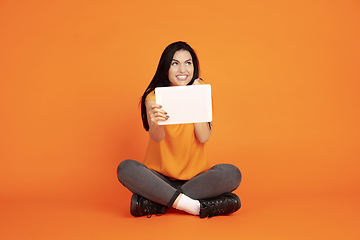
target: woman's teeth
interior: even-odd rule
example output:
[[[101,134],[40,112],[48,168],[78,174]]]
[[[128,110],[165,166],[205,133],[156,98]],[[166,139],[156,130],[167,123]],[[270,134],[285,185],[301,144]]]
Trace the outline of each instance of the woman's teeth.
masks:
[[[184,80],[188,77],[185,75],[180,75],[176,77],[181,80]]]

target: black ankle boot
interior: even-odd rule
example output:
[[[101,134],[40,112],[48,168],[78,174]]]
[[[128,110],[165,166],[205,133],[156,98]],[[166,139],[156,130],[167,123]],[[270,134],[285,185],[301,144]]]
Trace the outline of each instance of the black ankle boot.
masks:
[[[199,200],[200,202],[200,218],[213,217],[213,216],[222,215],[227,215],[236,212],[241,207],[241,203],[239,198],[236,194],[232,193],[226,193],[217,197],[206,199]]]
[[[165,214],[167,210],[167,207],[161,204],[156,203],[141,196],[136,194],[133,194],[131,199],[130,212],[132,216],[138,217],[147,215],[148,219],[149,218],[154,214],[156,215],[161,214]]]

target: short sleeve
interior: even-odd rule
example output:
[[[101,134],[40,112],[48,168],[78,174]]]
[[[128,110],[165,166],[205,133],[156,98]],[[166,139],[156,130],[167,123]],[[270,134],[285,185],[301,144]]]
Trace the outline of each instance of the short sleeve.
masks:
[[[153,92],[150,92],[147,96],[145,100],[145,102],[149,100],[150,100],[156,101],[155,92],[155,91],[151,91]]]

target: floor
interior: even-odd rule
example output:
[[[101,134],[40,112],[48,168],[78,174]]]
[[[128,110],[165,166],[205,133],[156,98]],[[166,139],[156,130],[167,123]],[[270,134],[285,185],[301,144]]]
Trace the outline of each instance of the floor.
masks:
[[[300,197],[282,197],[277,199],[273,196],[253,198],[255,196],[243,196],[242,201],[242,207],[237,213],[227,216],[220,216],[209,219],[202,219],[171,209],[164,215],[158,216],[134,218],[129,213],[129,200],[131,196],[129,192],[122,192],[122,196],[115,200],[94,203],[83,200],[62,201],[42,200],[8,200],[1,203],[0,234],[0,240],[33,239],[39,240],[46,239],[108,239],[185,239],[217,239],[221,237],[236,237],[240,239],[284,239],[288,240],[307,239],[337,239],[360,240],[360,209],[359,200],[349,196],[323,196],[312,197],[306,196]]]

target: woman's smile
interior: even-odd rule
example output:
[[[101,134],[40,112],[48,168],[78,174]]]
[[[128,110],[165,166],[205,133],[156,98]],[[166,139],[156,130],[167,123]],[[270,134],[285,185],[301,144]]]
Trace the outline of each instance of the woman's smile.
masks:
[[[180,80],[186,80],[188,76],[189,75],[177,75],[176,77]]]

